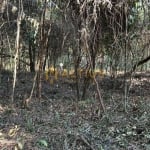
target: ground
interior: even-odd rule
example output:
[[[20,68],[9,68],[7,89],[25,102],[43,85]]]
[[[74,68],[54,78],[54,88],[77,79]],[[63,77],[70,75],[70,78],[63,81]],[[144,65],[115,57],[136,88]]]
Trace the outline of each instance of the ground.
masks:
[[[76,96],[75,83],[68,79],[61,79],[52,85],[45,81],[43,76],[42,85],[42,97],[40,101],[36,98],[36,94],[34,93],[28,107],[24,107],[23,102],[29,97],[32,87],[34,74],[28,73],[18,73],[17,78],[15,92],[14,102],[11,101],[12,85],[13,80],[12,73],[8,71],[1,71],[0,76],[0,149],[7,150],[15,149],[32,150],[150,150],[150,76],[150,72],[136,73],[131,79],[127,78],[126,82],[127,92],[127,98],[125,102],[124,92],[125,94],[124,82],[124,78],[120,77],[113,79],[107,76],[108,77],[97,78],[102,96],[107,111],[105,115],[100,106],[96,91],[96,86],[92,82],[87,92],[87,99],[76,102]]]

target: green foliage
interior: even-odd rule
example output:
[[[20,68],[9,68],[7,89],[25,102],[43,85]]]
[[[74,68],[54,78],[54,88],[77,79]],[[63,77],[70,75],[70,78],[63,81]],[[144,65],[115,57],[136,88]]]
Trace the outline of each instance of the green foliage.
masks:
[[[137,29],[138,26],[136,25],[140,24],[141,24],[141,23],[144,19],[144,14],[145,16],[144,12],[145,14],[144,9],[146,9],[142,7],[144,7],[141,1],[137,1],[139,2],[135,2],[131,5],[129,14],[128,19],[128,24],[130,31],[133,30],[135,30],[135,26]]]
[[[37,145],[41,148],[49,147],[48,146],[48,142],[44,139],[40,139],[37,141]]]
[[[30,118],[26,117],[26,122],[25,126],[27,130],[27,131],[32,132],[34,131],[34,124],[32,118]]]

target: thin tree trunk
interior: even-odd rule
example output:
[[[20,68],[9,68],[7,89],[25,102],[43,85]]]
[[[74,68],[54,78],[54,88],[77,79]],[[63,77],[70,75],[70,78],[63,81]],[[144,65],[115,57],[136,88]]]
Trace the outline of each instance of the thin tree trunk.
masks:
[[[13,81],[13,86],[12,95],[11,98],[13,104],[14,101],[14,96],[16,83],[17,69],[18,60],[19,56],[19,50],[20,36],[21,20],[23,11],[22,4],[22,0],[20,0],[19,3],[19,9],[17,21],[17,29],[16,44],[16,53],[14,59],[14,66]]]

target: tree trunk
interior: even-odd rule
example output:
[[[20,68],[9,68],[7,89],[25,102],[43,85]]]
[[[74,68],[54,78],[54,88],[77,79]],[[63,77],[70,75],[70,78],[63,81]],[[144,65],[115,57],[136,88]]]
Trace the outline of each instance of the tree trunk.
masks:
[[[32,42],[31,41],[30,39],[29,41],[29,51],[30,65],[30,70],[31,72],[35,72],[35,49]]]

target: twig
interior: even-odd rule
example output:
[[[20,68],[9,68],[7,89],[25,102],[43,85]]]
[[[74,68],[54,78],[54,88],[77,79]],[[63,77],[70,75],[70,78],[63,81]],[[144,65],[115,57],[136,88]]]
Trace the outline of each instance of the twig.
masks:
[[[95,150],[95,148],[93,148],[93,146],[89,144],[89,143],[85,138],[83,135],[81,135],[79,136],[82,141],[89,147],[90,147],[91,150]]]
[[[95,150],[95,148],[91,145],[90,144],[83,135],[81,135],[78,133],[71,133],[71,135],[75,136],[75,141],[73,144],[73,149],[75,149],[75,145],[77,142],[76,143],[77,140],[81,140],[84,144],[90,148],[90,150]]]
[[[106,114],[107,113],[106,110],[103,100],[99,86],[99,85],[95,77],[94,76],[94,81],[95,83],[98,96],[98,98],[99,102],[102,107],[104,113]]]

